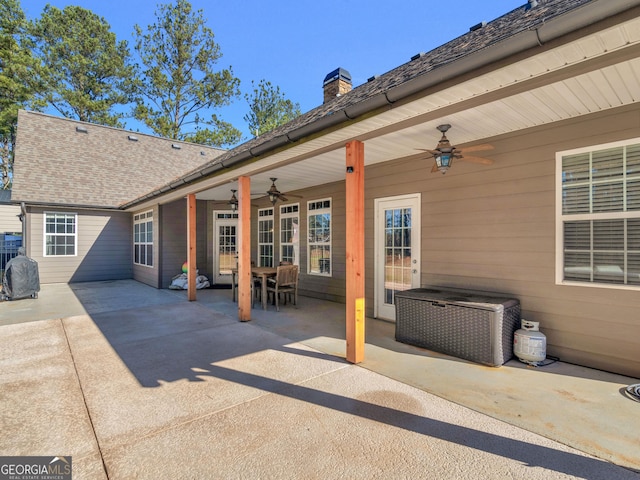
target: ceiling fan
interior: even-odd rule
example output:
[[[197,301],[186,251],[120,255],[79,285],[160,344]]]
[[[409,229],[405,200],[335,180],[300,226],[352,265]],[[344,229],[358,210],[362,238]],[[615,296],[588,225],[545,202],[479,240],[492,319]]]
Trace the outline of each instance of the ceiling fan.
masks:
[[[272,185],[266,193],[272,205],[275,205],[278,200],[285,202],[289,199],[276,188],[275,182],[278,178],[271,177]],[[287,194],[288,195],[296,197],[300,196]]]
[[[448,124],[438,125],[437,129],[443,134],[435,149],[417,149],[427,152],[436,160],[431,172],[439,171],[444,175],[452,164],[454,159],[456,159],[485,165],[489,165],[493,164],[493,160],[481,157],[464,155],[468,152],[477,152],[491,150],[495,147],[489,144],[481,144],[459,149],[451,145],[445,134],[452,126]]]

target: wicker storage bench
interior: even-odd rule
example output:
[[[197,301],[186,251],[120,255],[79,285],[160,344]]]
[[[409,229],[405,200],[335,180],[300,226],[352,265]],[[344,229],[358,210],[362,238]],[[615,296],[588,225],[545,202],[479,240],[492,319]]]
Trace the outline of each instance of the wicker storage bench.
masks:
[[[397,341],[421,347],[490,366],[500,366],[513,357],[513,337],[520,324],[520,302],[516,299],[504,297],[494,293],[476,292],[435,287],[408,290],[395,293],[396,317],[395,337]]]

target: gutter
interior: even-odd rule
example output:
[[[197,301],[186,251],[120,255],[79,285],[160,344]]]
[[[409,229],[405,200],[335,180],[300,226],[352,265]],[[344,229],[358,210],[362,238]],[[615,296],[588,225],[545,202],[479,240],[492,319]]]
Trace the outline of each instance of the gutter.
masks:
[[[70,203],[59,204],[50,202],[46,202],[28,201],[28,205],[33,207],[50,208],[61,208],[65,209],[86,210],[109,211],[119,211],[121,207],[117,206],[104,206],[98,205],[76,204],[68,204]],[[21,210],[21,214],[26,215],[26,202],[22,201],[20,203]],[[165,190],[168,191],[169,189]]]
[[[27,224],[26,226],[27,220],[27,212],[25,202],[21,202],[20,206],[20,210],[21,212],[19,216],[20,217],[22,233],[22,246],[26,248],[26,245],[28,245],[27,238]]]
[[[471,72],[479,68],[534,48],[542,46],[548,42],[640,5],[639,0],[594,0],[590,2],[541,23],[533,29],[524,30],[477,51],[461,57],[398,85],[371,96],[362,101],[326,115],[314,121],[241,152],[228,159],[182,178],[161,189],[122,205],[121,209],[126,209],[167,192],[189,184],[219,170],[262,156],[288,143],[293,143],[366,114],[370,114],[381,108],[391,106],[395,103],[448,80]]]
[[[376,95],[356,104],[345,108],[345,113],[348,118],[353,118],[370,112],[387,104],[391,105],[429,88],[461,75],[469,73],[477,69],[533,48],[539,47],[553,40],[579,29],[638,6],[640,2],[627,0],[597,0],[560,15],[542,23],[534,29],[524,30],[491,45],[439,67],[423,75],[411,79],[382,93]]]

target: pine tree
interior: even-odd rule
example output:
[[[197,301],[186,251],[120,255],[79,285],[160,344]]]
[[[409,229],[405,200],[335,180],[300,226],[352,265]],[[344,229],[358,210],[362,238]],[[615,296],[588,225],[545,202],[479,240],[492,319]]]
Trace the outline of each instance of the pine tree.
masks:
[[[217,146],[232,145],[241,140],[241,132],[230,124],[219,119],[211,110],[230,104],[232,100],[239,95],[239,80],[233,76],[232,68],[218,70],[214,69],[222,54],[220,48],[216,42],[212,30],[206,27],[202,11],[193,12],[191,4],[186,0],[177,0],[175,4],[159,5],[156,15],[157,22],[147,27],[145,34],[137,24],[134,30],[137,38],[135,48],[139,54],[143,66],[140,98],[135,109],[135,117],[144,123],[158,135],[169,138]]]

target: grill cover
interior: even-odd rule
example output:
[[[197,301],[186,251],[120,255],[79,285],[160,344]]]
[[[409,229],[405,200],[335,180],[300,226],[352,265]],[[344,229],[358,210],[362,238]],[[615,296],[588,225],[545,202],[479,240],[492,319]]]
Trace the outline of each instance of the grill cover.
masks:
[[[39,278],[38,265],[36,261],[23,255],[18,255],[9,261],[6,266],[3,281],[3,294],[10,299],[16,299],[30,297],[37,297],[37,293],[40,289]]]

